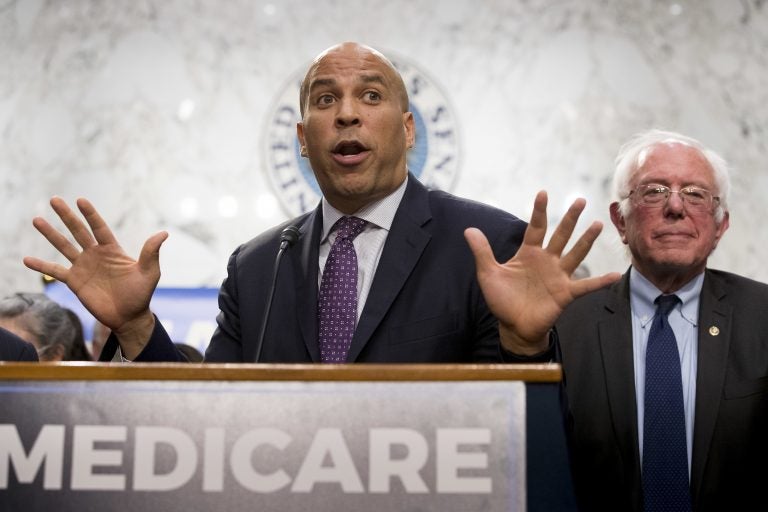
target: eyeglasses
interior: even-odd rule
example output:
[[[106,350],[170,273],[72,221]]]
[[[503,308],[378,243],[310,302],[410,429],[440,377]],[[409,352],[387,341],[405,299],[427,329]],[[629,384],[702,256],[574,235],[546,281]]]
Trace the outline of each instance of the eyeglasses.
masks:
[[[16,292],[11,296],[23,302],[28,306],[29,306],[33,305],[33,301],[28,295],[28,294],[21,292]]]
[[[677,191],[672,190],[666,186],[658,184],[647,184],[639,186],[630,192],[629,196],[634,196],[636,204],[649,207],[663,207],[667,202],[671,194],[679,194],[681,201],[689,208],[700,211],[709,210],[715,203],[719,204],[720,198],[714,195],[709,191],[702,188],[691,186],[682,188]]]

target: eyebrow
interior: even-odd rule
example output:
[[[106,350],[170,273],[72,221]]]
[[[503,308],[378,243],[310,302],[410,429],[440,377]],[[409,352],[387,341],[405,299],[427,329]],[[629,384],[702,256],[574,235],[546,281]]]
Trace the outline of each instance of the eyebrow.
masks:
[[[376,74],[374,75],[362,75],[361,78],[364,83],[378,83],[382,85],[382,86],[386,86],[387,84],[384,78],[381,74]]]
[[[309,94],[315,89],[320,86],[330,86],[335,84],[336,80],[332,78],[323,78],[319,79],[314,79],[309,85]]]

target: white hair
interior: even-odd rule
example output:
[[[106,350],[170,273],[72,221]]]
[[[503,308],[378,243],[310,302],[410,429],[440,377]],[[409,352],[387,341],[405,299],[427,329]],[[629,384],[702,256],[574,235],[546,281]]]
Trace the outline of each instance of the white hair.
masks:
[[[697,140],[679,133],[656,129],[652,129],[635,135],[621,147],[615,161],[615,170],[613,180],[613,189],[614,199],[619,202],[619,211],[624,217],[630,212],[631,204],[629,200],[630,189],[629,184],[633,175],[644,163],[651,149],[656,145],[677,143],[691,147],[699,151],[709,163],[713,170],[716,187],[715,195],[719,197],[719,203],[715,211],[715,220],[719,225],[728,209],[728,197],[730,190],[730,174],[729,167],[725,160],[715,152],[707,148]]]

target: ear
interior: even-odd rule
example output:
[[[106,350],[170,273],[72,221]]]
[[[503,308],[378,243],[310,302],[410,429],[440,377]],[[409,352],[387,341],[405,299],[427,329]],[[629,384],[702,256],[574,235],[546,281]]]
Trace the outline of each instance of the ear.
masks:
[[[415,123],[414,118],[412,112],[404,112],[403,115],[403,123],[405,131],[406,137],[406,147],[409,149],[415,147]]]
[[[297,129],[297,136],[299,140],[300,144],[300,153],[302,157],[307,157],[307,152],[304,133],[303,121],[298,122],[296,127]]]
[[[45,352],[40,358],[41,361],[55,362],[59,362],[64,360],[65,355],[65,348],[63,344],[57,343],[53,343]]]
[[[726,209],[724,212],[723,218],[720,223],[716,228],[714,244],[713,249],[716,248],[722,235],[726,232],[729,227],[729,213]]]
[[[620,213],[619,202],[614,202],[610,205],[609,209],[611,220],[618,232],[623,243],[627,245],[626,230],[626,222],[624,216]]]

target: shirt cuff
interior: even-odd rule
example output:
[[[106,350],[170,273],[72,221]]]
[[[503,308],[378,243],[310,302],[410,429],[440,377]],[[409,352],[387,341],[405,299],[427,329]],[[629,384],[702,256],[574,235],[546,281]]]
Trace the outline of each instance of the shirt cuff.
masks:
[[[128,359],[123,356],[121,349],[122,348],[118,345],[117,349],[114,356],[112,360],[113,362],[132,363],[133,361]]]
[[[556,349],[559,339],[556,329],[552,328],[549,332],[548,338],[549,340],[548,347],[544,350],[536,354],[528,355],[514,353],[502,348],[503,358],[505,362],[516,363],[542,363],[555,362],[556,358]]]

